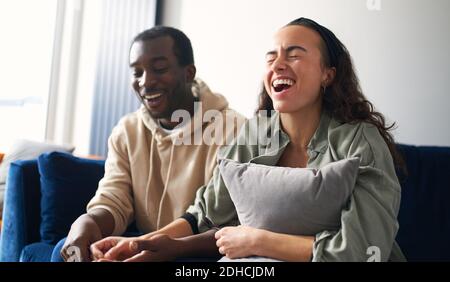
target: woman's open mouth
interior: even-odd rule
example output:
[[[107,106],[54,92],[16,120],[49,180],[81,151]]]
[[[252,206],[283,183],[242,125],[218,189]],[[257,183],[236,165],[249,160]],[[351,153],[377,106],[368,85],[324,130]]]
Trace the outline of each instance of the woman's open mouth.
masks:
[[[276,93],[280,93],[288,89],[293,85],[295,84],[295,81],[291,79],[276,79],[272,82],[272,86],[274,90]]]

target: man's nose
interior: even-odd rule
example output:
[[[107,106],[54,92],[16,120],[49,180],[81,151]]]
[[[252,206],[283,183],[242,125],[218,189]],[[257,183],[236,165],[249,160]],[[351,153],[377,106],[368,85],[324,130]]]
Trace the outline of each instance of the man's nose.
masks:
[[[156,80],[154,78],[151,74],[150,72],[144,72],[144,73],[139,81],[139,87],[150,88],[151,88],[156,84]]]

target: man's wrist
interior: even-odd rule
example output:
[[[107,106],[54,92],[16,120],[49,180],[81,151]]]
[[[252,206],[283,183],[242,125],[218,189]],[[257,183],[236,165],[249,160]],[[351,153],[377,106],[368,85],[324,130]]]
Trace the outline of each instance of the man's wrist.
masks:
[[[173,239],[174,241],[174,250],[176,253],[176,257],[187,257],[191,256],[197,252],[198,246],[196,246],[196,242],[191,239],[192,238],[186,237],[182,237],[184,238],[179,238]]]

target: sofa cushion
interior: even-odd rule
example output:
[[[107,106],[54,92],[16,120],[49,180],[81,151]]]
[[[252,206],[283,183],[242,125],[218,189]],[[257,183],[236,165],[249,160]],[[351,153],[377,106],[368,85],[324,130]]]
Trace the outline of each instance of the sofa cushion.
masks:
[[[38,159],[39,172],[41,176],[41,224],[40,228],[41,240],[46,243],[55,244],[61,239],[67,235],[71,225],[77,217],[86,212],[86,205],[96,192],[99,180],[104,176],[104,161],[79,158],[66,153],[56,152],[42,154]]]
[[[240,223],[244,225],[282,233],[298,235],[313,235],[324,230],[332,230],[339,229],[342,209],[346,206],[355,184],[360,162],[358,158],[350,158],[328,164],[319,169],[307,168],[296,168],[278,167],[249,163],[241,163],[230,160],[220,160],[219,168],[222,177],[237,211]]]
[[[75,146],[67,145],[60,145],[49,143],[32,141],[28,140],[17,140],[5,155],[0,165],[0,184],[4,184],[6,182],[6,178],[8,174],[8,170],[11,163],[17,160],[30,160],[36,158],[43,153],[48,152],[54,151],[67,152],[73,152]]]
[[[17,160],[30,160],[36,158],[43,153],[48,152],[54,151],[69,152],[73,152],[75,146],[67,145],[60,145],[49,143],[24,140],[17,140],[4,156],[0,164],[0,218],[2,217],[2,213],[4,194],[4,189],[9,169],[11,163]]]

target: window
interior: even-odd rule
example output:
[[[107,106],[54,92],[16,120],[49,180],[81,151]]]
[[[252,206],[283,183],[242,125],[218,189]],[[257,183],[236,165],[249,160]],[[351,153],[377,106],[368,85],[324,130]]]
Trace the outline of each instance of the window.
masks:
[[[53,45],[57,6],[57,0],[9,0],[0,2],[0,33],[2,37],[0,49],[0,151],[4,152],[16,139],[24,138],[43,141],[45,134],[47,103],[50,81]]]

